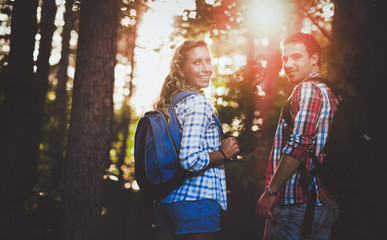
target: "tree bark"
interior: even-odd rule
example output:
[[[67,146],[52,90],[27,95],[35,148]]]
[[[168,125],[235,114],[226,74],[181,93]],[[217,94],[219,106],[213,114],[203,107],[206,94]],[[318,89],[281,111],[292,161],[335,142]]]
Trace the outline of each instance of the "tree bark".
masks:
[[[66,9],[64,15],[65,24],[61,35],[62,41],[61,58],[59,62],[59,68],[57,74],[58,82],[55,91],[56,95],[55,104],[55,117],[57,121],[57,125],[55,129],[55,135],[56,137],[53,142],[49,143],[51,146],[53,168],[52,183],[56,190],[58,189],[62,181],[63,171],[63,165],[67,140],[67,136],[68,130],[67,126],[68,120],[68,95],[66,87],[68,80],[67,70],[69,65],[70,47],[70,33],[74,26],[74,14],[72,10],[73,4],[73,0],[66,0]]]
[[[72,106],[67,151],[63,195],[61,235],[62,239],[75,240],[92,240],[99,239],[101,227],[100,223],[101,217],[103,197],[103,176],[105,168],[106,158],[108,156],[113,104],[112,97],[113,89],[118,17],[118,1],[104,0],[93,1],[85,0],[81,2],[79,33],[76,67],[74,82]]]
[[[332,38],[331,57],[329,67],[330,78],[346,88],[349,92],[362,98],[366,104],[367,119],[368,123],[366,127],[371,138],[375,151],[369,153],[369,159],[364,159],[372,170],[364,169],[362,181],[367,185],[367,189],[359,189],[358,193],[342,197],[340,201],[340,218],[336,225],[334,239],[379,239],[383,237],[387,226],[385,219],[387,212],[385,204],[387,200],[387,189],[383,186],[387,179],[386,173],[387,169],[385,153],[387,129],[385,122],[385,94],[386,88],[385,71],[387,64],[385,60],[387,36],[381,33],[387,26],[387,21],[384,15],[385,0],[357,0],[351,1],[335,0],[335,12],[332,27]]]
[[[38,0],[16,0],[13,4],[11,19],[11,31],[9,59],[4,88],[5,95],[0,107],[0,165],[0,206],[1,210],[0,233],[0,239],[15,239],[17,235],[18,224],[20,220],[23,205],[26,198],[31,191],[35,179],[35,175],[38,153],[39,140],[35,130],[36,108],[38,101],[38,89],[41,87],[34,81],[33,64],[33,54],[37,29],[36,16],[36,11],[38,4]]]
[[[385,57],[387,36],[380,34],[381,30],[387,28],[386,19],[383,15],[382,10],[384,1],[380,0],[375,0],[371,1],[365,0],[350,1],[351,7],[348,7],[349,2],[344,0],[335,0],[335,13],[332,28],[332,38],[331,57],[329,67],[330,76],[343,86],[355,93],[363,95],[375,100],[378,95],[374,93],[382,93],[381,91],[385,85],[386,81],[382,81],[380,77],[384,76],[384,72],[386,65]]]
[[[52,40],[53,34],[56,28],[54,23],[57,9],[56,5],[55,0],[43,0],[42,5],[40,28],[40,34],[41,36],[39,48],[39,53],[37,61],[37,66],[36,79],[39,86],[37,94],[38,94],[37,111],[36,110],[37,116],[35,119],[35,135],[39,137],[39,142],[41,138],[43,117],[49,84],[50,66],[49,59],[51,54],[52,46]]]
[[[43,91],[40,95],[45,97],[41,100],[41,105],[44,105],[45,98],[46,93],[47,93],[49,72],[50,70],[49,58],[51,54],[52,46],[52,37],[54,32],[56,28],[54,24],[55,17],[57,8],[56,7],[55,0],[43,0],[42,7],[40,27],[40,34],[41,36],[39,49],[39,53],[37,61],[37,70],[36,75],[38,83],[42,86]],[[43,106],[41,109],[43,110]]]

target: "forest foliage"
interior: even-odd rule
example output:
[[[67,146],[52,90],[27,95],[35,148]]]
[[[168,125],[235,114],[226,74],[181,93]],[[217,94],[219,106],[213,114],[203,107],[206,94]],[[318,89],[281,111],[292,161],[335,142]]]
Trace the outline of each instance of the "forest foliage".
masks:
[[[101,219],[101,238],[109,236],[120,239],[151,239],[151,202],[144,199],[135,182],[134,175],[133,140],[138,117],[131,102],[136,90],[136,49],[141,47],[136,42],[143,17],[158,0],[113,0],[117,2],[116,16],[113,8],[104,18],[112,20],[111,28],[99,22],[94,26],[117,36],[105,41],[112,46],[114,67],[108,59],[110,55],[103,47],[85,43],[79,45],[80,26],[86,22],[81,10],[91,3],[86,0],[26,0],[3,0],[0,6],[0,100],[2,117],[1,126],[5,132],[15,122],[24,128],[15,134],[9,131],[1,139],[2,186],[10,184],[5,192],[10,198],[4,197],[0,203],[5,205],[14,198],[18,203],[9,214],[15,217],[14,225],[22,228],[17,239],[28,239],[32,236],[36,238],[54,239],[63,221],[60,210],[63,205],[63,199],[72,199],[71,190],[64,191],[66,178],[83,174],[100,179],[96,186],[103,194],[89,198],[103,197],[101,206],[95,206]],[[282,70],[280,42],[289,34],[298,31],[310,32],[318,39],[322,47],[322,71],[325,75],[346,74],[338,69],[338,65],[349,58],[342,57],[349,52],[339,46],[340,40],[350,38],[333,31],[333,25],[339,26],[345,1],[315,0],[239,1],[235,0],[194,0],[196,9],[187,9],[174,17],[174,31],[170,36],[170,42],[161,44],[153,50],[158,53],[163,46],[174,49],[183,38],[199,38],[207,41],[213,58],[214,76],[208,92],[227,135],[237,137],[240,143],[241,151],[236,158],[226,164],[229,209],[225,222],[224,239],[234,239],[243,236],[247,239],[256,239],[261,236],[264,220],[255,215],[255,200],[263,192],[267,163],[280,110],[292,90]],[[102,105],[107,104],[104,115],[108,119],[97,138],[109,138],[98,161],[104,161],[102,173],[88,172],[86,168],[74,169],[75,163],[69,167],[71,156],[82,155],[82,150],[73,145],[74,152],[69,154],[69,141],[69,131],[74,93],[74,79],[95,70],[110,74],[119,65],[127,69],[123,85],[113,85],[113,79],[100,82],[113,92],[102,92],[106,98]],[[77,62],[80,53],[108,64],[85,72],[85,60]],[[94,94],[93,84],[77,93],[78,99],[86,99]],[[363,8],[373,12],[377,11],[378,1],[371,5],[358,0],[358,10]],[[346,85],[349,78],[331,78],[339,84]],[[122,93],[121,102],[114,102],[113,94]],[[340,56],[332,56],[332,48],[338,49]],[[7,143],[13,144],[12,151],[6,149]],[[23,26],[26,22],[30,26],[23,32]],[[381,23],[367,15],[376,25]],[[29,142],[19,140],[23,135]],[[87,53],[93,46],[96,52]],[[17,154],[26,148],[25,155]],[[26,44],[30,49],[19,49]],[[20,117],[31,119],[23,122]],[[20,58],[25,62],[14,62]],[[86,165],[95,163],[90,160]]]

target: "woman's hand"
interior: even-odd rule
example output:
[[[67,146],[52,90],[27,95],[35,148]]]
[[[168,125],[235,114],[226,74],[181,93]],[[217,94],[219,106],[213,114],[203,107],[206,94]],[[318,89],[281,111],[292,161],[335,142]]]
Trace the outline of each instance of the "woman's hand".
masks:
[[[239,147],[239,143],[236,138],[232,137],[229,137],[229,138],[222,140],[221,147],[221,149],[224,153],[225,154],[227,159],[229,159],[236,155],[240,150]]]
[[[221,151],[217,151],[209,153],[210,159],[210,164],[205,168],[207,169],[214,168],[212,167],[224,168],[224,164],[225,160],[229,159],[234,156],[239,152],[239,144],[235,137],[231,137],[226,139],[221,142]]]

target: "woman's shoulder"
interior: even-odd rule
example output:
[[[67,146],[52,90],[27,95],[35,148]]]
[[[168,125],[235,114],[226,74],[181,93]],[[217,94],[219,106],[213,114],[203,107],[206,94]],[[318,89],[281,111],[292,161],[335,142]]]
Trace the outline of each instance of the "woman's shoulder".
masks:
[[[190,105],[194,106],[201,105],[209,105],[210,103],[207,97],[199,93],[195,93],[193,94],[188,96],[184,98],[175,105]]]
[[[186,97],[180,101],[175,105],[175,109],[178,111],[191,112],[204,112],[202,111],[208,112],[212,112],[213,108],[208,98],[205,96],[199,93],[195,93]]]

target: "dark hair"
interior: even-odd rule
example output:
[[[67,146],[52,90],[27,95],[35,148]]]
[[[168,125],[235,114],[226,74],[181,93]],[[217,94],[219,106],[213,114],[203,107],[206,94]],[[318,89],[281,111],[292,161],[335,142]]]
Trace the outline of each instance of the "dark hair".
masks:
[[[316,53],[318,54],[318,65],[321,66],[321,50],[319,42],[317,41],[313,35],[299,32],[296,33],[291,35],[284,41],[284,45],[286,45],[292,43],[299,43],[303,44],[306,48],[306,50],[308,53],[309,57]]]

